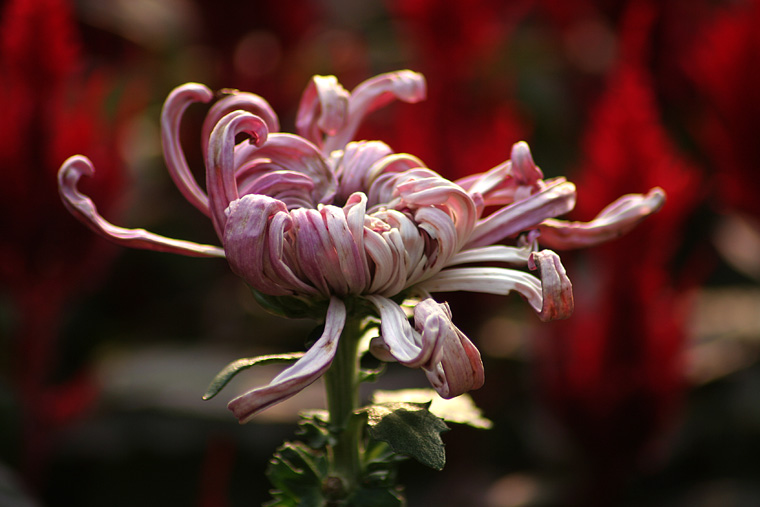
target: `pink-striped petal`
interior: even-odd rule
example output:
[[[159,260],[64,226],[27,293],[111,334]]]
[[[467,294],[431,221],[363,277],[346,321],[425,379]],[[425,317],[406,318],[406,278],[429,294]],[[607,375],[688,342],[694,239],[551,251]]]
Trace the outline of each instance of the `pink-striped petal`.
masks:
[[[336,176],[319,150],[315,145],[301,137],[290,134],[277,133],[269,135],[265,144],[261,146],[242,144],[236,148],[235,153],[236,176],[241,181],[253,180],[262,174],[275,170],[284,170],[305,175],[313,181],[313,190],[308,194],[303,194],[301,198],[309,203],[307,207],[316,208],[318,204],[328,204],[333,202],[338,186]],[[299,206],[289,206],[290,210]]]
[[[395,360],[404,365],[413,368],[418,368],[430,363],[431,358],[438,358],[440,334],[430,333],[422,335],[412,327],[404,311],[398,304],[387,298],[376,295],[370,295],[365,298],[373,303],[380,316],[381,323],[380,338],[385,345],[387,351]]]
[[[225,251],[232,270],[252,287],[261,292],[270,295],[291,295],[294,291],[292,287],[281,285],[272,280],[268,275],[265,269],[269,254],[268,231],[271,217],[280,212],[287,212],[285,206],[281,201],[265,196],[249,194],[240,199],[234,201],[230,204],[224,234]]]
[[[314,76],[303,93],[299,106],[296,119],[296,129],[297,133],[310,141],[320,148],[324,146],[324,136],[334,136],[339,130],[345,126],[348,116],[348,106],[349,94],[338,82],[335,76]]]
[[[186,83],[172,91],[166,99],[161,114],[161,132],[164,156],[168,171],[173,181],[186,199],[203,213],[209,215],[209,202],[206,192],[201,189],[189,168],[180,143],[180,126],[182,117],[187,108],[193,103],[197,102],[208,103],[213,97],[212,91],[200,83]]]
[[[482,387],[484,380],[484,371],[480,353],[472,343],[452,322],[450,309],[446,303],[440,304],[431,299],[425,299],[416,305],[414,314],[415,326],[422,334],[424,340],[434,340],[438,347],[436,354],[432,357],[429,365],[423,367],[430,383],[434,387],[441,397],[448,399]]]
[[[633,194],[622,196],[604,209],[591,222],[572,222],[555,219],[548,219],[542,222],[538,228],[541,233],[541,243],[551,248],[562,249],[569,249],[590,247],[605,242],[610,241],[627,233],[648,216],[658,211],[665,204],[665,192],[657,186],[645,195]]]
[[[278,132],[280,128],[278,117],[268,102],[260,96],[252,93],[229,89],[225,89],[220,91],[223,96],[209,110],[202,125],[201,138],[201,145],[204,158],[207,156],[207,151],[211,133],[216,125],[223,117],[232,112],[238,110],[245,111],[261,118],[266,125],[269,132]]]
[[[84,156],[78,155],[69,158],[64,162],[58,173],[58,181],[59,193],[66,208],[78,219],[96,233],[120,245],[136,248],[166,252],[199,257],[225,257],[224,251],[219,247],[168,238],[140,229],[127,229],[113,225],[101,216],[92,200],[78,191],[77,184],[82,175],[92,176],[95,171],[91,161]]]
[[[543,221],[566,213],[574,208],[576,195],[575,185],[562,179],[558,179],[539,192],[505,207],[477,222],[471,235],[464,248],[473,248],[493,244],[522,231],[537,227]]]
[[[368,114],[396,99],[410,103],[418,102],[426,97],[426,84],[424,78],[421,74],[407,70],[403,70],[379,75],[360,84],[351,92],[348,105],[348,117],[344,126],[325,141],[324,152],[329,153],[334,150],[344,148],[353,138],[360,124]]]
[[[260,146],[267,140],[268,132],[265,122],[259,117],[245,111],[233,111],[225,116],[215,126],[210,136],[209,147],[206,163],[207,190],[209,195],[209,201],[212,221],[219,237],[223,237],[227,218],[225,212],[230,203],[239,198],[239,194],[235,172],[235,143],[237,135],[244,134],[250,136],[251,145]]]
[[[258,413],[271,406],[295,395],[321,377],[331,365],[336,353],[339,339],[346,321],[346,310],[344,302],[336,297],[332,297],[329,304],[323,334],[305,354],[297,362],[280,373],[266,386],[254,389],[234,399],[227,406],[239,420],[241,424],[249,421]]]
[[[529,268],[538,271],[541,278],[543,299],[541,308],[538,312],[539,318],[543,321],[566,319],[572,314],[574,307],[572,285],[558,255],[550,250],[544,250],[533,253],[529,261]]]
[[[369,184],[367,180],[370,168],[377,162],[392,153],[391,147],[379,141],[350,142],[346,147],[336,169],[336,173],[339,181],[339,188],[336,198],[343,201],[350,195],[356,192],[362,192],[366,193],[369,189]]]

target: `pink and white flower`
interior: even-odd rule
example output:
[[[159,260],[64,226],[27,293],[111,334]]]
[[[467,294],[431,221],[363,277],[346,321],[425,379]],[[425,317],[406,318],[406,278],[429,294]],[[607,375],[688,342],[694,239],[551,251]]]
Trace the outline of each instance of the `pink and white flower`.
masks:
[[[334,77],[315,76],[302,97],[296,121],[298,134],[280,133],[277,116],[265,100],[254,94],[228,90],[209,110],[202,129],[202,147],[206,163],[205,191],[193,177],[179,143],[179,125],[185,109],[194,102],[210,103],[215,94],[202,84],[190,83],[178,87],[167,98],[161,118],[165,159],[171,176],[184,196],[210,219],[224,248],[165,238],[140,229],[124,229],[108,223],[98,213],[92,201],[76,189],[80,175],[94,172],[89,160],[79,155],[66,160],[58,175],[62,199],[71,212],[97,232],[123,245],[197,256],[226,257],[233,271],[264,297],[327,303],[323,336],[297,361],[270,382],[231,401],[229,407],[243,423],[268,406],[293,396],[328,370],[347,317],[346,300],[363,298],[380,319],[380,331],[369,349],[379,358],[423,369],[440,396],[453,397],[483,385],[484,373],[478,350],[453,323],[448,305],[435,302],[430,293],[461,290],[505,295],[516,290],[544,320],[567,318],[573,310],[572,286],[556,252],[538,249],[538,241],[556,249],[589,246],[624,233],[664,203],[664,192],[655,188],[647,195],[622,196],[590,223],[566,222],[555,218],[574,209],[575,186],[561,177],[545,181],[525,142],[513,145],[510,160],[488,171],[453,182],[440,176],[411,154],[397,153],[380,141],[351,141],[365,115],[395,99],[414,103],[426,97],[423,75],[406,70],[376,76],[348,93]]]

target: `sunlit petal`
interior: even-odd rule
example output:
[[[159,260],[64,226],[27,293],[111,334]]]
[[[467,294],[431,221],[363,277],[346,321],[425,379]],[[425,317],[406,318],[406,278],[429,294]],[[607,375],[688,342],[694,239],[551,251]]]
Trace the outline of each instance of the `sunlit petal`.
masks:
[[[380,315],[381,323],[381,332],[380,337],[387,346],[387,350],[394,359],[408,367],[418,368],[429,363],[432,357],[437,357],[440,335],[430,332],[423,336],[411,326],[407,317],[403,310],[397,303],[381,296],[371,295],[366,298],[373,303]]]

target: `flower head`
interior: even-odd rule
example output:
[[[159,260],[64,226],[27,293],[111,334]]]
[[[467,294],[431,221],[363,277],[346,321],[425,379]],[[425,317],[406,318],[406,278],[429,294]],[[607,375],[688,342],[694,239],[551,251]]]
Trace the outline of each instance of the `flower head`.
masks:
[[[230,90],[210,108],[203,126],[202,146],[206,162],[205,192],[192,176],[179,144],[179,125],[183,111],[193,102],[210,102],[214,94],[203,85],[190,83],[175,89],[166,100],[161,119],[166,164],[181,193],[210,219],[224,248],[169,239],[140,230],[122,229],[104,221],[90,201],[75,189],[80,174],[93,171],[85,157],[71,157],[60,170],[61,195],[71,210],[95,230],[125,245],[192,255],[226,257],[233,271],[246,281],[266,302],[326,302],[325,332],[308,352],[268,384],[232,400],[230,408],[243,423],[269,405],[293,395],[321,376],[331,364],[347,316],[346,300],[363,299],[380,320],[379,334],[369,348],[379,358],[422,369],[442,397],[453,397],[481,386],[485,378],[478,350],[453,323],[449,307],[430,298],[432,292],[464,290],[506,295],[514,290],[525,298],[543,321],[566,317],[573,311],[572,287],[556,252],[538,249],[538,239],[545,234],[547,246],[566,247],[587,246],[619,234],[662,205],[664,194],[657,188],[647,196],[624,196],[589,224],[568,223],[554,218],[574,208],[576,187],[562,178],[544,180],[525,142],[514,144],[510,160],[488,171],[453,182],[442,177],[412,155],[396,152],[380,141],[351,141],[365,115],[395,99],[413,103],[425,98],[425,78],[409,70],[375,76],[348,93],[334,77],[315,76],[302,97],[296,121],[298,134],[280,133],[276,114],[260,96]]]

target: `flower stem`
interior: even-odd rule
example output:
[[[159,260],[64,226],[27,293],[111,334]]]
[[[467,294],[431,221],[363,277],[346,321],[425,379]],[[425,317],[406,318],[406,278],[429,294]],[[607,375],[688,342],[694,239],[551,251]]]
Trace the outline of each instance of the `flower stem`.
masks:
[[[361,319],[353,318],[349,316],[338,344],[338,350],[330,368],[324,375],[331,429],[336,439],[330,458],[330,473],[342,478],[349,494],[358,482],[361,472],[361,462],[360,453],[362,424],[360,419],[352,416],[358,407],[359,397],[359,366],[358,347],[361,334]]]

